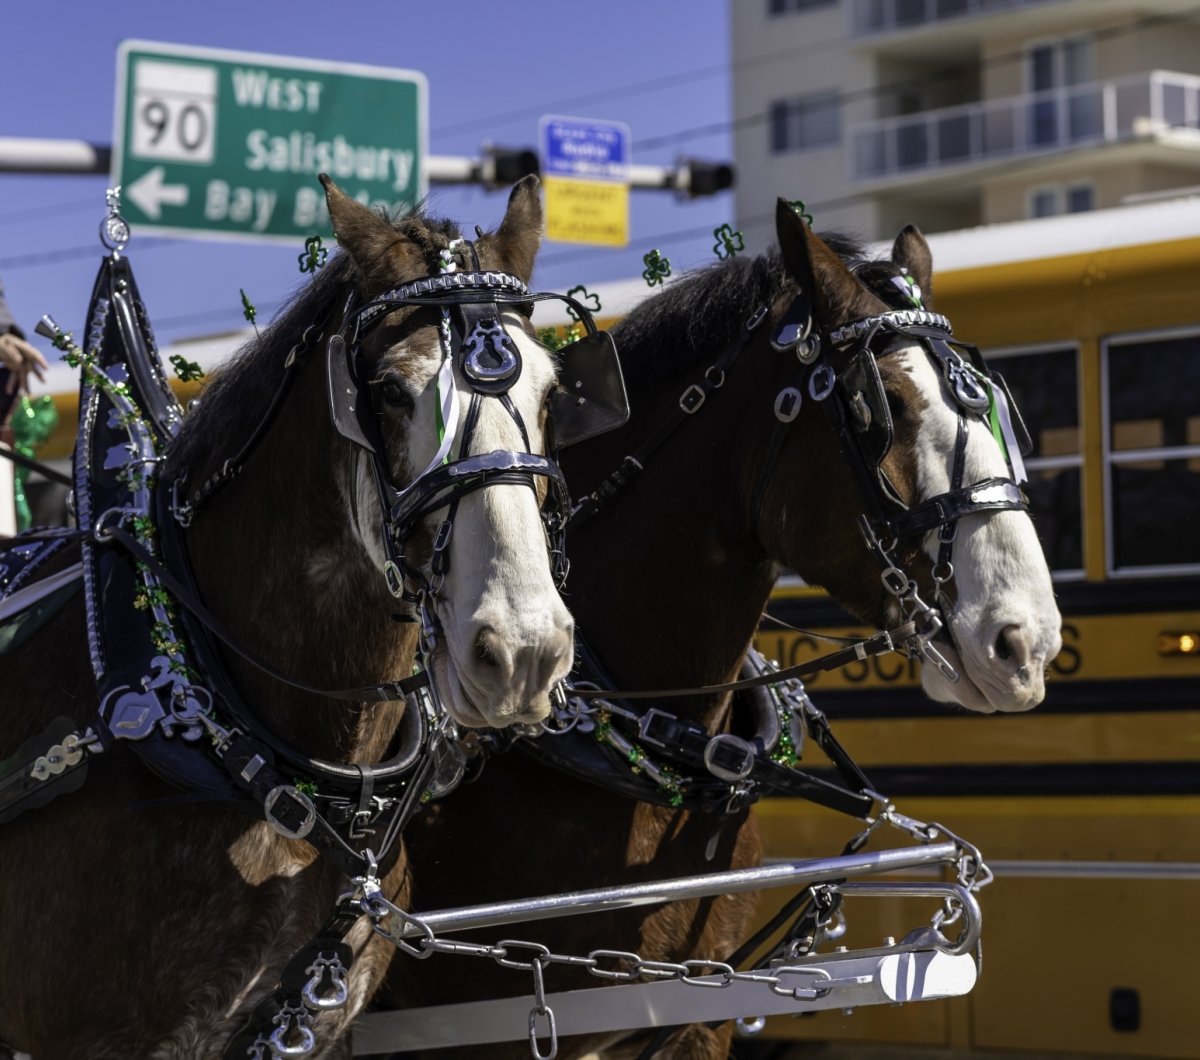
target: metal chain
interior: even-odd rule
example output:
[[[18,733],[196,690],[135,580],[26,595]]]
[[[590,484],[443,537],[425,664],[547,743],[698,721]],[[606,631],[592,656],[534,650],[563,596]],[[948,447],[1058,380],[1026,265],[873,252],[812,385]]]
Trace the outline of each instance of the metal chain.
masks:
[[[558,1045],[556,1017],[547,1001],[544,981],[546,969],[553,965],[580,969],[597,978],[611,982],[658,981],[672,980],[699,988],[721,989],[735,982],[762,983],[775,994],[800,1001],[821,999],[839,988],[859,984],[859,979],[836,979],[823,967],[788,963],[811,956],[822,943],[841,937],[847,928],[836,884],[811,884],[805,890],[811,895],[797,924],[811,925],[812,935],[797,939],[792,930],[771,955],[770,970],[739,971],[725,961],[697,957],[676,962],[647,959],[635,952],[603,948],[592,949],[586,956],[555,953],[539,942],[508,938],[491,945],[437,936],[419,916],[400,909],[382,896],[375,881],[359,879],[359,908],[371,918],[373,930],[413,957],[424,960],[436,953],[490,959],[499,966],[532,973],[534,1002],[528,1016],[528,1038],[533,1060],[556,1060]],[[956,882],[975,892],[993,879],[977,848],[940,824],[929,824],[898,812],[890,801],[874,793],[880,808],[848,848],[858,849],[885,823],[926,844],[944,835],[960,849]],[[963,917],[962,905],[948,897],[930,921],[937,934]],[[387,918],[420,931],[411,943],[380,924]],[[549,1052],[542,1052],[541,1038],[549,1038]]]

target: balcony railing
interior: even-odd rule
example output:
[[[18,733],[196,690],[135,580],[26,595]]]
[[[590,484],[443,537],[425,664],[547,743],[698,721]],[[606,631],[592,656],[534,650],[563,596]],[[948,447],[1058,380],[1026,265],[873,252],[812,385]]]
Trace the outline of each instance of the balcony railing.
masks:
[[[1053,0],[853,0],[850,28],[853,35],[860,36],[899,31],[966,17],[1000,13],[1014,9],[1049,2]]]
[[[949,167],[1034,156],[1046,152],[1125,142],[1175,128],[1200,129],[1200,77],[1167,71],[1154,71],[1129,77],[997,100],[929,111],[859,125],[849,131],[851,176],[855,181],[869,181]]]

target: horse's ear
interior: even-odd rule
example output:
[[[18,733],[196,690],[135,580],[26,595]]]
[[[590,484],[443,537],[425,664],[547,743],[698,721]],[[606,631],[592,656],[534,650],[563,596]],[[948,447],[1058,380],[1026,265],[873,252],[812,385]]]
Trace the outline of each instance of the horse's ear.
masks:
[[[791,276],[812,299],[815,315],[823,326],[831,327],[875,311],[876,300],[861,285],[835,252],[816,235],[785,199],[781,198],[777,202],[776,220],[777,236],[784,262]]]
[[[340,245],[351,258],[363,279],[369,294],[390,288],[398,277],[421,271],[421,252],[383,217],[349,196],[326,174],[322,173],[319,178],[326,192],[326,199],[334,231]]]
[[[927,241],[917,226],[909,223],[897,236],[893,246],[892,255],[892,263],[905,269],[921,290],[923,306],[927,309],[933,309],[932,270],[932,254]]]
[[[530,174],[517,183],[511,191],[505,215],[494,236],[497,252],[513,274],[528,284],[531,277],[535,259],[540,246],[543,223],[543,210],[540,191],[540,182],[536,175]]]

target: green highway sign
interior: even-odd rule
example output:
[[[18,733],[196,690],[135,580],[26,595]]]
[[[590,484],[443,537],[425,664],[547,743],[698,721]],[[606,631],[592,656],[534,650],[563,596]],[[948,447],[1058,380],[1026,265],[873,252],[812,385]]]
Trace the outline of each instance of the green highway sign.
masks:
[[[119,47],[111,181],[122,186],[122,212],[135,228],[212,237],[293,242],[318,232],[329,234],[330,224],[317,173],[328,172],[348,194],[367,204],[392,210],[411,207],[426,194],[424,163],[427,152],[427,87],[424,75],[411,71],[129,40]]]

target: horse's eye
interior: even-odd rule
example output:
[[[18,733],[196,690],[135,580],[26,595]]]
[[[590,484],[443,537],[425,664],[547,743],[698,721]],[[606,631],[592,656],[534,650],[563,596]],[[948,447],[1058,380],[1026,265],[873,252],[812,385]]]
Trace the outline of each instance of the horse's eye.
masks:
[[[399,409],[410,409],[414,406],[412,397],[399,381],[393,378],[385,378],[379,385],[379,391],[383,399],[389,406]]]
[[[898,420],[903,418],[906,412],[907,408],[906,404],[902,396],[892,391],[887,391],[886,394],[887,403],[892,416],[893,420]]]

